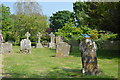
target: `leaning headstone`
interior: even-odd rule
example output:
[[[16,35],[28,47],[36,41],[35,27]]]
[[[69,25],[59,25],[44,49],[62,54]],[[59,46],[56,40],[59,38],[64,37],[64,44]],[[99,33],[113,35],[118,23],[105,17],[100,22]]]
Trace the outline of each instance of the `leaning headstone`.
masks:
[[[38,39],[38,43],[36,44],[36,48],[43,48],[43,47],[40,41],[41,39],[42,34],[40,32],[39,31],[37,35]]]
[[[52,33],[48,35],[51,37],[51,42],[49,44],[49,48],[54,49],[56,49],[55,39],[55,35],[51,32]]]
[[[70,45],[68,43],[64,42],[60,42],[57,44],[56,53],[56,57],[65,57],[69,56],[70,50]]]
[[[11,43],[5,42],[7,43],[2,43],[1,45],[1,49],[2,49],[1,53],[11,53],[12,51],[12,43]]]
[[[29,40],[30,34],[28,31],[25,35],[27,38],[28,39],[22,39],[20,43],[20,51],[24,53],[31,53],[31,41]]]
[[[92,41],[90,37],[86,36],[88,37],[83,38],[85,39],[81,41],[80,46],[81,55],[82,63],[82,73],[86,75],[97,75],[99,73],[97,61],[96,49],[97,47],[95,43],[95,42]]]

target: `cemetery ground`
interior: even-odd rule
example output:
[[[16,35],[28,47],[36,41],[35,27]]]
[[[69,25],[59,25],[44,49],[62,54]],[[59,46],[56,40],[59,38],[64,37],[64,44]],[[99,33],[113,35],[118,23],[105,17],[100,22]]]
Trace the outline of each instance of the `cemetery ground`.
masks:
[[[4,66],[3,71],[4,71],[3,73],[4,77],[13,78],[118,78],[118,60],[119,58],[118,53],[118,49],[98,49],[97,52],[98,61],[99,67],[101,71],[101,74],[97,76],[88,76],[82,75],[81,71],[82,67],[81,61],[80,52],[78,47],[72,47],[72,49],[69,57],[54,57],[56,53],[55,50],[53,50],[46,48],[32,48],[32,52],[31,54],[27,54],[21,53],[19,52],[19,48],[18,46],[14,46],[13,48],[13,52],[9,54],[3,54],[4,58],[4,63],[3,61]]]

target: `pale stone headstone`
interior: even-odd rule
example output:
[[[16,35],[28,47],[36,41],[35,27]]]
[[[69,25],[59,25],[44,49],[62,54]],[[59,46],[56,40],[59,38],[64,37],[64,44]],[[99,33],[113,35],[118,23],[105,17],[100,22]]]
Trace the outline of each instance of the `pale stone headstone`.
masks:
[[[56,39],[56,44],[60,43],[58,42],[63,42],[62,37],[61,36],[57,36]]]
[[[3,41],[3,37],[1,32],[2,32],[0,29],[0,46]]]
[[[2,32],[1,34],[2,31],[0,29],[0,53],[2,53],[2,47],[1,46],[3,41]]]
[[[20,43],[20,51],[24,53],[31,53],[31,41],[29,40],[30,34],[28,31],[25,35],[27,38],[28,39],[22,39]]]
[[[69,56],[70,50],[70,45],[68,43],[64,42],[60,42],[57,44],[56,53],[56,57],[65,57]]]
[[[37,35],[38,39],[38,43],[36,44],[36,48],[43,48],[43,47],[40,41],[41,39],[42,34],[40,32],[39,31]]]
[[[12,43],[11,43],[5,42],[7,43],[2,43],[1,45],[1,49],[2,49],[1,53],[11,53],[12,51]]]
[[[31,53],[31,41],[28,39],[22,39],[20,43],[20,51],[24,53]]]
[[[48,35],[51,37],[51,42],[49,44],[49,48],[56,49],[55,39],[55,35],[51,32],[52,33]]]
[[[27,37],[28,40],[30,36],[30,33],[28,32],[24,35]]]
[[[81,54],[82,64],[82,72],[83,74],[92,75],[97,75],[99,72],[98,68],[97,59],[96,51],[97,47],[95,43],[95,41],[94,43],[91,39],[87,38],[85,39],[82,41],[81,40],[80,47]]]

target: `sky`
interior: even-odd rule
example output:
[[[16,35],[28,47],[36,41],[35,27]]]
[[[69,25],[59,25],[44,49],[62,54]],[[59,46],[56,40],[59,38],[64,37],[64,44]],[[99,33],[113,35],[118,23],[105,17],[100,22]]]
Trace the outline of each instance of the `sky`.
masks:
[[[40,5],[42,10],[43,14],[49,17],[53,15],[52,14],[58,11],[67,10],[71,11],[72,13],[73,9],[73,2],[39,2]],[[13,9],[13,4],[16,2],[2,2],[5,6],[10,7],[10,10],[12,14],[15,12],[14,7]]]

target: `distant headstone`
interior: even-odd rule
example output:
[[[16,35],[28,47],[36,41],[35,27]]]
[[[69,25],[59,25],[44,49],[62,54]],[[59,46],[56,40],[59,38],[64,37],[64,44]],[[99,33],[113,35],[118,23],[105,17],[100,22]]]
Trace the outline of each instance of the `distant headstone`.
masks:
[[[51,37],[51,42],[49,44],[49,48],[56,49],[55,39],[55,35],[51,32],[52,33],[48,35]]]
[[[1,34],[2,31],[0,29],[0,46],[3,41],[2,32]]]
[[[24,35],[27,37],[28,40],[30,36],[30,33],[28,32]]]
[[[37,35],[38,39],[38,43],[36,44],[36,48],[43,48],[43,47],[40,41],[41,39],[42,34],[40,32],[39,31]]]
[[[68,43],[64,42],[60,42],[57,44],[56,53],[56,57],[65,57],[69,56],[70,50],[70,45]]]
[[[82,60],[82,73],[88,75],[97,75],[99,72],[97,63],[97,59],[96,50],[97,46],[96,46],[95,42],[94,42],[89,38],[85,38],[82,42],[81,40],[80,47],[81,54]]]
[[[27,39],[22,39],[20,43],[20,51],[24,53],[31,53],[31,41],[29,40],[30,34],[28,31],[25,35],[26,37],[27,35]]]
[[[2,31],[0,29],[0,53],[2,53],[2,47],[1,46],[3,41],[2,32],[1,34]]]
[[[1,45],[1,49],[2,49],[1,53],[11,53],[12,51],[12,43],[11,43],[5,42],[7,43],[2,43]]]
[[[62,37],[61,36],[57,36],[56,39],[56,44],[60,43],[58,42],[63,42]]]

